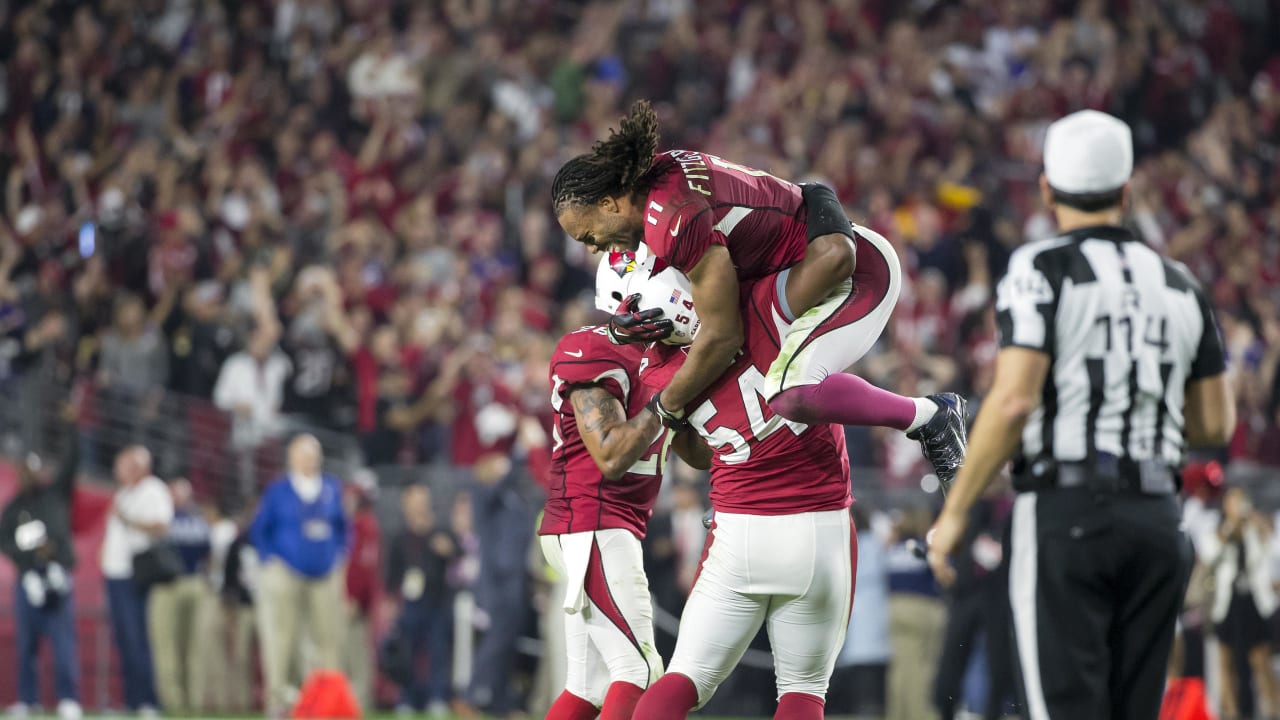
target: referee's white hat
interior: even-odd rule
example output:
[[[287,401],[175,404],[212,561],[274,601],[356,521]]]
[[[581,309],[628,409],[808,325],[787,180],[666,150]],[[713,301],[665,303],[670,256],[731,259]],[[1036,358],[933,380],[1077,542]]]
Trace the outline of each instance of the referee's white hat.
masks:
[[[1047,130],[1043,152],[1045,176],[1049,185],[1060,192],[1075,194],[1095,194],[1117,190],[1129,180],[1133,169],[1132,131],[1125,122],[1108,114],[1092,110],[1082,110],[1055,121]]]

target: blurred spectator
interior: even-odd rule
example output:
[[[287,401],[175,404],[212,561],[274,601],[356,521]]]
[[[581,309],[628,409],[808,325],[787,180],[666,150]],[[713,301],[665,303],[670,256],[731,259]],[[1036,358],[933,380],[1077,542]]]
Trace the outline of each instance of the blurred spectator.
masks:
[[[1254,511],[1248,495],[1239,487],[1226,490],[1222,504],[1222,521],[1216,536],[1211,536],[1202,551],[1202,560],[1213,568],[1216,584],[1211,614],[1219,644],[1219,658],[1223,688],[1220,699],[1223,717],[1271,717],[1280,711],[1277,683],[1271,665],[1270,618],[1277,608],[1277,599],[1268,552],[1271,530],[1264,516]],[[1259,702],[1255,708],[1252,697],[1244,697],[1246,662]]]
[[[168,484],[175,512],[164,540],[177,549],[182,561],[182,574],[170,581],[153,587],[150,595],[148,621],[155,668],[156,684],[162,706],[170,713],[188,713],[202,709],[201,703],[206,696],[206,683],[210,674],[208,624],[208,614],[214,610],[206,571],[210,552],[210,527],[194,497],[190,482],[180,477]]]
[[[174,302],[162,326],[169,341],[169,388],[183,395],[207,400],[212,399],[214,387],[223,363],[232,353],[236,338],[234,329],[231,327],[225,302],[225,288],[216,280],[208,280],[183,289],[180,301]]]
[[[168,530],[174,515],[173,500],[167,485],[151,474],[151,455],[143,446],[131,445],[120,451],[114,462],[114,476],[121,487],[116,491],[101,550],[101,567],[105,582],[113,632],[122,672],[126,707],[144,717],[154,717],[159,713],[147,619],[151,587],[134,574],[138,559],[148,551],[155,552]]]
[[[691,589],[701,562],[707,531],[703,523],[703,517],[707,509],[704,503],[704,496],[697,487],[689,483],[682,483],[674,486],[672,496],[673,505],[671,522],[676,564],[676,576],[679,588],[686,597]]]
[[[467,702],[487,714],[500,717],[519,710],[513,690],[512,676],[517,654],[517,640],[524,629],[528,609],[526,560],[533,537],[532,529],[533,511],[518,485],[520,478],[507,454],[491,453],[479,458],[473,469],[474,484],[472,489],[475,525],[479,542],[480,564],[475,592],[478,609],[482,612],[481,635],[475,655]]]
[[[939,597],[937,585],[925,561],[912,551],[909,540],[922,544],[931,519],[927,511],[915,508],[904,512],[895,524],[887,555],[889,598],[889,624],[892,653],[888,675],[888,720],[927,720],[939,717],[930,700],[945,624],[945,609]]]
[[[889,593],[887,551],[884,540],[875,532],[868,509],[860,502],[853,505],[852,511],[858,545],[854,598],[845,644],[837,660],[827,699],[827,710],[833,714],[849,714],[859,718],[879,718],[885,716],[887,671],[892,657],[890,637]]]
[[[415,384],[412,372],[417,358],[414,351],[402,347],[399,332],[396,327],[389,325],[377,328],[370,339],[369,346],[358,349],[353,359],[358,385],[360,416],[361,444],[366,461],[372,465],[394,464],[402,457],[408,426],[399,416],[411,403]]]
[[[279,329],[265,274],[260,272],[254,279],[252,291],[256,326],[244,350],[228,357],[221,368],[213,392],[214,404],[233,415],[231,444],[233,448],[242,452],[256,448],[265,440],[276,436],[281,430],[281,412],[285,383],[290,371],[290,362],[277,348]]]
[[[962,690],[966,673],[977,656],[985,660],[984,676],[990,680],[985,707],[980,710],[984,720],[999,720],[1004,714],[1005,703],[1012,697],[1013,668],[1011,623],[1008,607],[1008,583],[1002,541],[1012,507],[1007,483],[997,482],[989,486],[985,494],[971,509],[965,537],[955,558],[956,578],[947,590],[948,598],[946,627],[934,690],[934,700],[942,720],[954,720],[958,711],[965,710]],[[980,656],[974,654],[980,638],[984,651]]]
[[[449,529],[438,525],[429,487],[424,484],[414,484],[405,489],[401,497],[405,526],[402,532],[389,546],[386,581],[387,596],[399,599],[399,609],[392,635],[406,645],[412,670],[410,682],[402,689],[399,707],[416,711],[426,710],[433,716],[446,715],[450,696],[454,623],[453,594],[447,576],[450,565],[459,557],[460,550],[457,539]],[[419,659],[426,655],[426,676],[422,674]]]
[[[349,523],[342,506],[342,489],[337,479],[321,472],[323,456],[319,442],[311,435],[299,435],[288,444],[286,476],[271,483],[264,492],[251,528],[252,542],[261,563],[256,583],[255,598],[268,712],[275,716],[287,711],[293,691],[300,687],[308,672],[298,666],[304,637],[311,640],[318,668],[337,669],[341,667],[342,624],[334,621],[334,612],[344,613],[345,564],[350,543]]]
[[[354,423],[355,379],[350,358],[360,344],[361,339],[342,303],[341,290],[331,269],[316,265],[304,268],[297,274],[292,293],[285,308],[285,325],[281,348],[290,360],[292,372],[285,389],[283,409],[288,414],[311,426],[348,431]],[[368,464],[378,464],[366,457]]]
[[[123,445],[142,441],[156,418],[167,380],[168,358],[163,339],[148,323],[145,306],[138,296],[127,295],[116,301],[114,323],[102,337],[98,378],[103,405],[101,415],[110,423],[117,423],[114,437],[103,438],[108,444],[102,449],[105,456],[111,456]]]
[[[18,491],[0,514],[0,551],[15,564],[17,581],[14,587],[14,607],[16,612],[18,701],[9,711],[10,716],[23,716],[38,712],[39,702],[38,669],[41,639],[46,636],[53,650],[55,688],[58,701],[57,714],[64,720],[79,720],[81,713],[79,690],[80,672],[74,616],[71,576],[76,563],[69,514],[78,468],[77,443],[71,442],[72,451],[54,469],[35,453],[28,453],[18,467]]]
[[[1216,537],[1221,520],[1220,504],[1224,480],[1222,466],[1216,461],[1187,463],[1182,472],[1184,497],[1182,511],[1182,524],[1193,545],[1196,556],[1185,596],[1173,653],[1171,653],[1171,677],[1206,677],[1205,639],[1211,628],[1211,614],[1216,582],[1214,569],[1205,562],[1205,551],[1218,544]]]
[[[353,473],[351,480],[344,488],[343,505],[351,526],[351,541],[349,559],[346,568],[346,597],[350,618],[346,625],[347,632],[344,642],[342,669],[346,672],[361,707],[367,711],[373,708],[374,673],[372,631],[381,583],[382,551],[378,522],[373,510],[374,497],[377,491],[377,482],[372,472],[365,468]]]
[[[212,697],[215,708],[230,712],[244,712],[252,707],[254,662],[251,654],[255,637],[260,636],[253,606],[253,594],[259,566],[258,555],[253,546],[249,532],[253,517],[252,512],[246,510],[235,517],[226,517],[214,524],[211,534],[211,556],[216,564],[218,557],[222,558],[221,573],[215,572],[215,586],[218,590],[219,620],[215,625],[216,647],[222,650],[226,660],[225,666],[218,669],[216,659],[210,664],[216,667],[210,679],[210,684],[223,689]],[[225,683],[216,682],[221,669]]]

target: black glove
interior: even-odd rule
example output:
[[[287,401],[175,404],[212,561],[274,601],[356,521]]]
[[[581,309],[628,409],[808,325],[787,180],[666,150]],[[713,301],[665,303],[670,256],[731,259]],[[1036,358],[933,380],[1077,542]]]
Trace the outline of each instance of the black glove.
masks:
[[[646,407],[657,416],[666,427],[676,432],[680,432],[688,428],[689,424],[685,416],[685,412],[681,410],[675,412],[668,410],[662,406],[659,398],[661,393],[654,394],[648,403]]]
[[[674,329],[672,320],[664,317],[664,311],[660,308],[640,310],[638,306],[640,294],[632,294],[624,300],[620,307],[620,312],[611,317],[608,327],[609,337],[614,344],[645,343],[660,341],[671,335]]]

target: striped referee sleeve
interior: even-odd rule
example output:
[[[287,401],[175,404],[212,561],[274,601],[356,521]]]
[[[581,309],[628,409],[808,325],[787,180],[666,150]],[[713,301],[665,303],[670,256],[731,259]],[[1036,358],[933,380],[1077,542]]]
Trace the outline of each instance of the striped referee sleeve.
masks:
[[[1041,242],[1017,249],[1011,256],[1007,273],[997,286],[996,315],[1000,347],[1021,347],[1053,354],[1054,324],[1057,301],[1057,291],[1046,271],[1042,251],[1047,246]]]

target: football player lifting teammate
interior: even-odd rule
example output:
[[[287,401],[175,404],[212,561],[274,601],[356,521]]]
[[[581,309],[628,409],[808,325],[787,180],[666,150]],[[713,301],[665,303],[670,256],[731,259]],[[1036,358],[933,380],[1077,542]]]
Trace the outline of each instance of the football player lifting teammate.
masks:
[[[835,660],[843,644],[853,596],[856,561],[856,537],[848,510],[851,501],[849,467],[842,427],[826,423],[800,424],[777,415],[764,401],[767,371],[789,329],[779,318],[786,280],[770,276],[743,283],[740,309],[745,317],[743,350],[724,373],[690,403],[686,422],[716,451],[711,470],[711,501],[715,514],[696,578],[682,617],[676,648],[668,672],[643,695],[633,714],[636,720],[682,720],[693,709],[704,705],[737,664],[762,625],[767,629],[773,653],[779,702],[775,719],[818,720],[823,717],[825,696]],[[650,346],[641,365],[641,379],[650,388],[665,387],[693,352],[668,343],[686,342],[700,322],[699,307],[689,300],[691,290],[687,278],[658,258],[649,258],[635,274],[626,292],[639,295],[642,304],[661,308],[674,325],[672,338]]]
[[[893,427],[918,440],[942,483],[948,484],[963,461],[966,438],[964,400],[952,392],[921,398],[902,397],[844,371],[869,349],[883,330],[900,291],[901,271],[896,254],[882,235],[850,223],[833,191],[820,184],[795,185],[764,172],[697,151],[673,150],[657,154],[658,134],[656,115],[648,102],[638,101],[610,137],[563,165],[552,185],[554,210],[564,231],[593,251],[635,251],[643,241],[656,257],[689,276],[702,322],[685,362],[655,397],[652,408],[668,423],[685,418],[689,405],[732,365],[744,342],[744,319],[739,303],[740,284],[773,276],[779,288],[776,320],[789,328],[765,372],[763,394],[774,413],[794,422]],[[654,341],[671,332],[673,318],[660,316],[629,297],[609,324],[610,339],[618,343]]]

